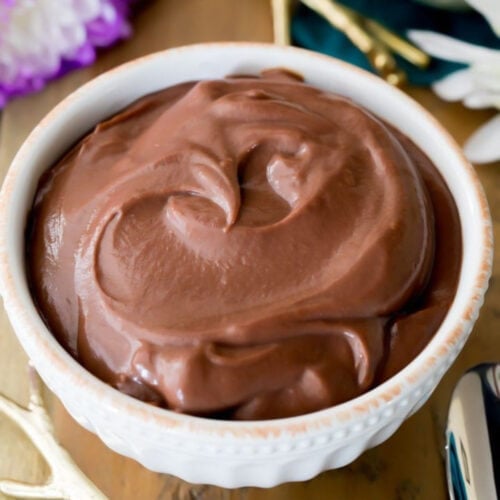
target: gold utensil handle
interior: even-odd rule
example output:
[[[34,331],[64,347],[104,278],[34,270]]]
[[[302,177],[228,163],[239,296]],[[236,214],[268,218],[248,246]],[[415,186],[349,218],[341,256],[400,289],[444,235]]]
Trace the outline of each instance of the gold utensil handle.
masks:
[[[431,58],[424,52],[377,21],[366,17],[334,0],[299,0],[305,5],[327,20],[333,27],[345,34],[358,49],[363,52],[374,69],[391,84],[400,85],[406,81],[406,75],[397,65],[391,51],[399,55],[412,64],[420,68],[427,67]],[[271,0],[275,44],[289,45],[291,41],[290,33],[291,11],[296,0]]]
[[[334,27],[345,34],[355,46],[359,48],[366,56],[371,64],[378,73],[391,84],[396,85],[400,85],[406,80],[405,75],[397,66],[395,59],[382,43],[378,41],[364,29],[359,21],[360,17],[352,11],[331,0],[301,0],[301,2],[323,17]]]
[[[291,45],[290,29],[291,9],[293,0],[271,0],[272,14],[273,22],[274,42],[279,45]]]
[[[421,50],[373,19],[364,18],[364,26],[380,41],[400,56],[412,64],[424,70],[430,63],[430,56]]]

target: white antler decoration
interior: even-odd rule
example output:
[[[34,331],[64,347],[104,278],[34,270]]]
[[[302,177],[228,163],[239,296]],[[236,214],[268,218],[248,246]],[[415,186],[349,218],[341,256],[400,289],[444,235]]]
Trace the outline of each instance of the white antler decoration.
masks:
[[[80,470],[66,451],[59,444],[56,440],[52,424],[43,403],[40,391],[40,380],[35,370],[31,366],[29,370],[30,386],[30,397],[28,409],[23,408],[5,396],[0,393],[0,412],[4,413],[23,430],[46,460],[51,470],[49,481],[43,485],[33,485],[11,480],[0,480],[0,492],[10,496],[28,498],[44,499],[85,500],[106,500],[105,496]]]

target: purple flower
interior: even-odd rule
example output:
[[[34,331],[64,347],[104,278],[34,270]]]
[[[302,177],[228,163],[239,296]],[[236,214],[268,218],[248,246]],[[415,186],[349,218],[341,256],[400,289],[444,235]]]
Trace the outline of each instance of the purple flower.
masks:
[[[95,60],[97,48],[110,46],[117,41],[130,36],[131,28],[127,21],[131,4],[135,0],[0,0],[0,109],[13,97],[40,90],[50,80],[60,76],[74,69],[91,64]]]

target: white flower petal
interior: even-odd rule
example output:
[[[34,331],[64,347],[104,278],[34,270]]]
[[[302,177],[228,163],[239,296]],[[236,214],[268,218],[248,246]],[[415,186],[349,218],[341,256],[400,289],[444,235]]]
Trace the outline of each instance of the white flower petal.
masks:
[[[470,5],[484,16],[489,23],[495,33],[500,37],[500,5],[499,0],[466,0]]]
[[[98,17],[102,8],[100,0],[72,0],[72,7],[74,11],[78,13],[78,18],[85,22],[89,21]]]
[[[468,139],[464,147],[464,152],[469,160],[476,163],[486,163],[498,160],[500,160],[500,114],[497,114],[496,116],[481,127]]]
[[[450,74],[432,85],[432,87],[436,94],[443,99],[449,101],[456,101],[464,99],[466,95],[475,90],[475,85],[473,73],[470,69],[463,69]]]
[[[500,62],[500,51],[464,42],[442,34],[429,31],[413,30],[409,30],[407,34],[410,39],[423,50],[432,56],[454,62],[469,64],[475,62],[484,61],[486,60],[496,62]]]
[[[17,68],[12,63],[12,58],[11,54],[0,54],[0,81],[5,82],[12,82],[16,78],[17,74]]]
[[[485,90],[476,90],[465,97],[463,101],[464,105],[467,107],[475,109],[492,107],[496,107],[500,109],[500,94],[493,93]]]
[[[488,64],[485,62],[481,63],[477,63],[471,66],[471,69],[474,75],[474,78],[478,87],[487,90],[500,94],[500,64]]]
[[[109,22],[113,22],[116,18],[116,10],[109,4],[105,4],[102,6],[101,15],[105,20]]]
[[[59,67],[61,58],[73,56],[84,42],[86,37],[86,22],[97,17],[112,18],[116,13],[111,3],[98,0],[16,0],[14,7],[9,10],[9,22],[0,28],[0,81],[7,84],[13,83],[20,74],[29,73],[45,76],[54,73]]]

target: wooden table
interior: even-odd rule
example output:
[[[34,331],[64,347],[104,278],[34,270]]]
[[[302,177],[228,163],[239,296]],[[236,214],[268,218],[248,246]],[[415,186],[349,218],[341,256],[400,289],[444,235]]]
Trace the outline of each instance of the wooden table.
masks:
[[[55,397],[47,393],[46,398],[60,440],[86,474],[112,499],[245,499],[249,500],[306,499],[431,499],[438,500],[447,498],[443,460],[443,432],[448,404],[453,386],[465,369],[481,361],[500,360],[500,340],[496,329],[500,321],[500,283],[496,269],[481,316],[467,345],[430,400],[418,413],[405,422],[399,431],[385,443],[365,453],[351,465],[339,470],[326,472],[308,482],[282,485],[268,490],[249,488],[231,491],[213,487],[189,485],[175,478],[150,472],[133,461],[111,452],[93,435],[84,430],[70,418]],[[157,0],[139,15],[135,22],[135,35],[132,39],[101,55],[97,63],[90,68],[76,72],[52,84],[41,93],[10,103],[1,116],[0,141],[0,172],[3,177],[14,154],[28,133],[43,115],[71,91],[94,76],[116,65],[144,54],[174,46],[197,42],[221,40],[243,40],[272,41],[269,0]],[[47,474],[47,468],[42,459],[21,432],[4,417],[0,415],[0,476],[35,482],[43,482]],[[18,344],[2,309],[0,318],[0,387],[2,392],[22,403],[27,399],[26,356]],[[409,89],[410,93],[437,117],[450,131],[460,144],[480,124],[492,114],[486,111],[470,111],[461,106],[444,103],[425,89]],[[489,199],[493,217],[495,234],[500,242],[500,163],[476,167]]]

